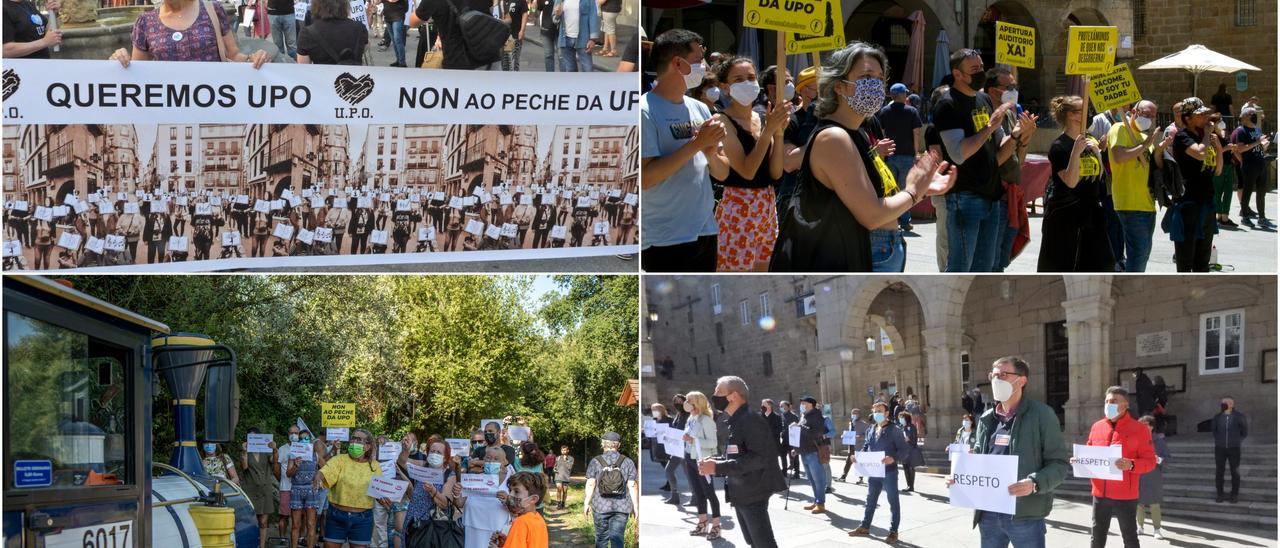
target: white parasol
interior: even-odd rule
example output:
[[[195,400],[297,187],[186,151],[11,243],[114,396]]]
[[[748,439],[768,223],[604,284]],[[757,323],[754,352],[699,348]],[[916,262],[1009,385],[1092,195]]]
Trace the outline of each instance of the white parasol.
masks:
[[[1183,50],[1166,56],[1140,66],[1139,70],[1176,69],[1186,70],[1194,74],[1192,95],[1195,95],[1198,85],[1198,78],[1201,72],[1210,72],[1231,73],[1243,70],[1258,71],[1262,69],[1257,67],[1211,50],[1200,44],[1192,44]]]

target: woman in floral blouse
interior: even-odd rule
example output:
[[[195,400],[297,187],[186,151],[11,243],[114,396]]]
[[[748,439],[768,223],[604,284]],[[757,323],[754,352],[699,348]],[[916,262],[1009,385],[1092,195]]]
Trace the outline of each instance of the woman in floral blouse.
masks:
[[[155,10],[142,14],[136,21],[133,29],[131,53],[124,48],[117,49],[110,58],[119,62],[126,68],[132,60],[185,61],[200,61],[217,62],[223,60],[218,44],[219,39],[224,45],[226,61],[251,62],[255,68],[260,68],[269,58],[263,49],[248,55],[240,51],[234,35],[235,22],[224,10],[221,3],[201,0],[164,0]],[[218,20],[215,30],[214,16]]]

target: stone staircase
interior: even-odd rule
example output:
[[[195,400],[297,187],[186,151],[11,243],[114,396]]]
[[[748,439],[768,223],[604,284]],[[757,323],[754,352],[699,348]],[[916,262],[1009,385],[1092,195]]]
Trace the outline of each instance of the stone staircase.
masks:
[[[1164,516],[1181,520],[1212,523],[1233,528],[1275,530],[1277,523],[1277,444],[1245,444],[1240,463],[1241,486],[1238,504],[1215,502],[1215,462],[1212,441],[1204,437],[1199,436],[1192,438],[1168,438],[1170,456],[1164,464],[1164,495],[1162,507]],[[1090,480],[1069,475],[1057,489],[1055,495],[1066,500],[1087,503],[1091,501]],[[917,468],[918,472],[944,474],[949,470],[947,455],[943,449],[923,448],[927,466]],[[1228,469],[1224,479],[1224,490],[1230,491],[1230,473]]]

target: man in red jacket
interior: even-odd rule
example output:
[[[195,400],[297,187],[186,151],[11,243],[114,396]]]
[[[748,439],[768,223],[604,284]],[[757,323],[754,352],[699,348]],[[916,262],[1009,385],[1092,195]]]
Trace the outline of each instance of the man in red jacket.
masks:
[[[1121,456],[1115,464],[1123,473],[1123,480],[1110,480],[1092,479],[1093,510],[1091,534],[1091,548],[1099,548],[1105,546],[1112,515],[1118,520],[1125,548],[1139,548],[1136,520],[1136,510],[1139,494],[1139,475],[1152,471],[1156,465],[1156,457],[1149,429],[1129,415],[1128,391],[1118,386],[1107,388],[1104,411],[1105,417],[1092,425],[1087,442],[1088,446],[1121,446]]]

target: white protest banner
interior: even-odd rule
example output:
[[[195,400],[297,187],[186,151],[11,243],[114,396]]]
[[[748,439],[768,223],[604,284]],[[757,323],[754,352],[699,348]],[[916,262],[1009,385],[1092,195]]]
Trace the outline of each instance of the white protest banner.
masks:
[[[461,456],[465,456],[470,454],[470,440],[459,438],[446,438],[446,441],[450,447],[451,454]]]
[[[551,239],[563,240],[566,238],[566,234],[567,230],[565,225],[557,225],[552,227],[550,234]]]
[[[387,245],[388,241],[388,231],[384,230],[373,230],[370,234],[370,243],[377,245]]]
[[[513,223],[506,223],[501,226],[501,236],[513,238],[517,237],[518,226]]]
[[[365,495],[376,499],[387,498],[397,503],[403,497],[409,486],[409,482],[404,480],[389,479],[385,477],[374,476],[371,480]]]
[[[309,462],[314,460],[314,451],[311,443],[295,442],[290,444],[289,459],[298,458]]]
[[[294,227],[291,225],[280,223],[275,226],[273,233],[274,237],[284,240],[290,239],[293,235],[294,231]]]
[[[951,478],[954,482],[949,490],[950,502],[952,506],[984,510],[1013,515],[1015,512],[1016,498],[1008,493],[1008,487],[1017,481],[1018,457],[1013,455],[992,455],[968,453],[956,453],[952,461],[952,469]]]
[[[382,461],[389,460],[393,460],[397,459],[401,451],[402,447],[400,443],[391,441],[388,441],[379,446],[378,460]]]
[[[966,444],[958,443],[951,443],[946,448],[949,460],[954,460],[959,453],[969,453],[969,448]]]
[[[441,469],[419,466],[410,462],[406,464],[408,475],[412,480],[434,485],[439,485],[444,483],[444,469]]]
[[[300,22],[305,21],[306,15],[309,10],[309,2],[294,2],[294,11],[295,19]]]
[[[598,221],[594,223],[593,230],[593,235],[600,236],[607,236],[609,229],[609,225],[608,221]]]
[[[856,445],[857,434],[856,431],[842,431],[841,442],[843,445],[852,446]]]
[[[304,228],[299,228],[297,236],[297,240],[308,245],[313,244],[314,238],[314,232],[311,231]]]
[[[313,196],[309,198],[311,207],[317,209],[325,207],[325,198],[318,196]]]
[[[684,457],[685,453],[685,445],[682,437],[684,433],[678,429],[668,428],[668,433],[664,440],[664,449],[668,455]]]
[[[473,495],[495,495],[500,485],[499,474],[486,474],[464,473],[460,475],[461,485],[463,492]]]
[[[345,427],[330,427],[325,429],[326,441],[348,441],[349,437],[349,428]]]
[[[378,463],[383,477],[386,478],[393,478],[397,477],[396,472],[396,460],[385,460]]]
[[[464,209],[464,202],[462,197],[453,196],[449,200],[448,207],[455,209]]]
[[[63,217],[70,214],[71,208],[68,206],[63,205],[61,206],[54,206],[52,209],[52,215],[55,217]],[[138,205],[135,203],[126,204],[126,213],[138,213]],[[133,210],[129,212],[129,206],[133,205]]]
[[[200,204],[196,204],[195,209],[195,215],[212,215],[212,206],[207,203],[202,203]]]
[[[224,248],[229,247],[233,247],[241,245],[241,237],[238,231],[233,231],[229,232],[223,232],[221,236],[222,245]]]
[[[481,222],[475,219],[469,219],[464,230],[469,233],[478,236],[481,234],[484,229],[484,223]]]
[[[99,212],[103,214],[114,214],[115,211],[114,206],[111,202],[104,200],[97,202]]]
[[[360,22],[368,29],[369,25],[367,15],[366,0],[352,0],[350,3],[350,19]]]
[[[73,250],[78,249],[82,238],[80,235],[69,231],[64,231],[59,237],[57,244],[58,246],[68,250]]]
[[[1093,446],[1073,444],[1073,456],[1075,460],[1073,464],[1073,473],[1074,477],[1110,480],[1123,480],[1123,472],[1115,464],[1116,460],[1122,457],[1121,446]]]
[[[3,257],[21,257],[23,249],[20,240],[3,240]]]
[[[171,236],[168,243],[168,251],[172,252],[185,253],[189,251],[189,242],[187,237],[183,236]]]
[[[268,446],[273,440],[272,434],[257,434],[249,433],[247,440],[247,451],[251,453],[271,453],[273,450]]]
[[[628,193],[624,198],[624,203],[630,205],[635,206],[638,202],[638,196],[633,193]]]
[[[140,214],[140,205],[136,202],[126,202],[123,207],[123,212],[126,214]]]
[[[183,207],[188,207],[188,197],[184,195],[180,196],[176,199],[176,205]]]
[[[270,213],[271,209],[271,202],[263,200],[257,200],[254,204],[254,211],[262,213]]]
[[[856,474],[863,477],[874,477],[881,478],[885,477],[885,464],[882,463],[885,456],[884,451],[871,451],[867,452],[854,452]]]
[[[76,214],[80,214],[86,212],[89,208],[88,202],[78,201],[72,205]]]
[[[314,232],[314,240],[317,241],[327,243],[332,241],[333,233],[333,228],[317,228]]]
[[[419,227],[418,232],[418,241],[435,241],[435,227]]]
[[[656,430],[655,426],[659,423],[652,419],[645,419],[642,426],[642,432],[644,437],[648,438],[652,438],[655,436]]]
[[[396,211],[408,211],[411,209],[410,200],[406,199],[397,199],[396,202]]]
[[[508,435],[509,439],[522,442],[531,440],[531,431],[529,427],[525,426],[517,426],[513,425],[508,427]]]
[[[16,211],[20,211],[24,212],[28,210],[29,205],[27,201],[15,201],[12,208]],[[68,194],[64,200],[64,204],[69,205],[74,205],[77,201],[74,195]]]
[[[533,195],[523,194],[520,199],[520,205],[533,205]]]
[[[126,242],[125,236],[121,235],[108,234],[105,238],[105,243],[104,245],[105,249],[113,251],[124,251]]]
[[[576,207],[581,208],[586,208],[590,207],[592,203],[592,199],[583,197],[578,199],[576,203]]]
[[[788,433],[788,443],[790,447],[799,448],[801,441],[801,427],[797,424],[793,424],[789,426]]]
[[[284,208],[286,204],[286,200],[282,199],[279,199],[270,201],[271,208],[273,211],[285,209]]]
[[[89,236],[84,248],[99,255],[104,253],[105,242],[104,241],[93,236]]]
[[[51,207],[38,206],[34,215],[35,219],[48,222],[52,221],[53,215],[53,211]]]

